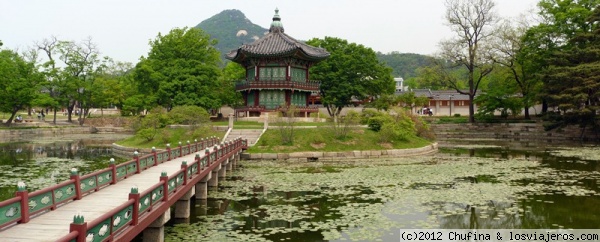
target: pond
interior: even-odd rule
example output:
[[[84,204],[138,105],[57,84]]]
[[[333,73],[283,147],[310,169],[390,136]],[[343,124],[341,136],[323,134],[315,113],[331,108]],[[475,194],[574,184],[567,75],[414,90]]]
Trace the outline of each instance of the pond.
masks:
[[[83,174],[108,167],[109,161],[112,156],[112,150],[110,146],[114,141],[122,139],[128,136],[120,134],[88,134],[84,135],[71,135],[67,137],[55,136],[37,137],[28,141],[18,141],[7,143],[0,143],[0,188],[0,201],[10,198],[15,196],[17,182],[24,181],[29,191],[34,191],[69,179],[70,168],[77,168]],[[119,162],[126,160],[114,157]]]
[[[537,146],[516,147],[485,145],[473,146],[456,144],[443,148],[438,154],[418,157],[352,161],[324,162],[244,161],[241,168],[231,173],[218,189],[209,192],[209,200],[193,204],[191,220],[181,223],[170,223],[166,230],[165,241],[398,241],[399,230],[403,228],[480,229],[528,229],[551,228],[600,229],[600,201],[598,183],[600,179],[600,147],[534,148]]]

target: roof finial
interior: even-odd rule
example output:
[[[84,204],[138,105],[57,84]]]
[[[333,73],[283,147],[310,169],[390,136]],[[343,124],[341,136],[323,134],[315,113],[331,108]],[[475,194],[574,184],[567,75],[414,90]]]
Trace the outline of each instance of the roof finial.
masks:
[[[281,22],[281,18],[279,15],[279,11],[277,7],[275,10],[275,15],[274,15],[272,20],[273,20],[269,31],[272,32],[284,32],[284,30],[283,26]]]

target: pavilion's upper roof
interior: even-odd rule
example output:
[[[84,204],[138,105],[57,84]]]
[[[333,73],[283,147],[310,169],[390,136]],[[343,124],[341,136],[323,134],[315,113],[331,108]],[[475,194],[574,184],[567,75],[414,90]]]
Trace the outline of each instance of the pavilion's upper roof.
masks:
[[[236,62],[241,63],[247,58],[266,57],[291,57],[318,62],[326,58],[330,55],[325,49],[311,46],[299,41],[284,33],[284,29],[279,16],[277,8],[268,34],[250,44],[245,44],[227,54],[227,58]]]

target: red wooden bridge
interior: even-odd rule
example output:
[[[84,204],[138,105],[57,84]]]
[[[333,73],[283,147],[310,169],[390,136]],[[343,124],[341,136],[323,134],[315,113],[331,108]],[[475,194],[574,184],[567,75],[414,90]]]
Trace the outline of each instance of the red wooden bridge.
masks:
[[[225,177],[226,171],[233,169],[238,161],[242,150],[247,148],[247,141],[240,138],[219,144],[219,139],[213,137],[196,142],[184,144],[174,148],[167,147],[166,151],[159,152],[155,150],[150,154],[138,156],[137,151],[132,160],[116,165],[112,161],[108,168],[80,176],[76,170],[72,170],[70,180],[33,192],[28,192],[23,184],[20,184],[16,197],[0,202],[0,241],[130,241],[143,231],[144,241],[164,241],[164,225],[170,218],[170,208],[175,204],[175,218],[189,218],[190,200],[195,194],[196,199],[206,199],[208,186],[216,186],[220,177]]]

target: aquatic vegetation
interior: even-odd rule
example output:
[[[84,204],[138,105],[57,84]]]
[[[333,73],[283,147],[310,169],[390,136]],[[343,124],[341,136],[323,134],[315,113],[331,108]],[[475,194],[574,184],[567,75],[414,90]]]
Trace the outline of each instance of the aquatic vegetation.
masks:
[[[575,148],[569,147],[562,147],[551,152],[553,155],[565,157],[576,157],[585,160],[593,160],[597,161],[600,160],[600,147],[579,147]]]
[[[406,158],[327,162],[243,161],[244,169],[236,170],[236,175],[244,179],[221,183],[228,189],[210,193],[211,198],[230,201],[229,209],[222,214],[200,216],[198,222],[177,225],[166,229],[166,241],[190,240],[199,241],[301,241],[322,240],[381,241],[394,236],[400,228],[469,228],[473,226],[486,229],[536,227],[541,228],[546,224],[529,225],[541,221],[535,207],[541,204],[552,205],[555,201],[546,196],[551,195],[582,197],[597,196],[597,191],[584,183],[586,179],[594,182],[600,180],[600,173],[594,171],[560,170],[549,167],[541,162],[523,158],[505,159],[493,158],[438,156],[423,156]],[[554,223],[558,228],[566,225]],[[317,170],[324,172],[305,172]]]

